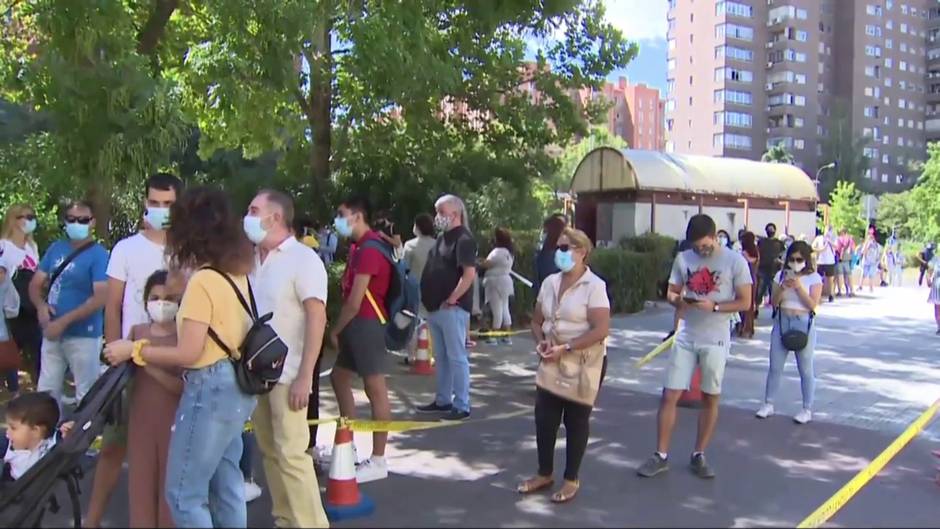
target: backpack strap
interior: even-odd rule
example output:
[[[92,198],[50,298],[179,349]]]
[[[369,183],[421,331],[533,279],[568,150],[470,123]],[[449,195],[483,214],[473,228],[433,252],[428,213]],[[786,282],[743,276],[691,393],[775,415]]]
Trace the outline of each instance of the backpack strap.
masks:
[[[247,278],[250,304],[245,299],[240,290],[228,274],[214,267],[208,266],[202,269],[210,270],[220,275],[228,282],[242,306],[248,313],[253,322],[258,319],[258,313],[254,296],[252,291],[250,282]],[[234,356],[231,348],[224,343],[216,332],[210,326],[207,330],[208,336],[230,357]]]

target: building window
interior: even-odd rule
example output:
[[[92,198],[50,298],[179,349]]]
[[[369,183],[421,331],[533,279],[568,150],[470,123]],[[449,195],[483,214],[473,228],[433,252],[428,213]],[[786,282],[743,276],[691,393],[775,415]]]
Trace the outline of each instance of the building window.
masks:
[[[892,68],[893,66],[893,60],[890,58],[885,58],[884,61],[884,66],[887,68]]]
[[[713,137],[713,146],[716,148],[725,147],[733,149],[746,150],[750,150],[752,145],[750,136],[734,134],[715,134]]]
[[[906,23],[901,23],[900,26],[900,32],[904,34],[906,34],[907,33],[908,27]]]
[[[718,40],[722,40],[726,37],[731,38],[735,38],[740,40],[749,41],[753,41],[754,30],[750,27],[729,23],[716,24],[715,35]]]
[[[793,143],[796,150],[804,150],[805,146],[805,143],[803,139],[795,139]]]
[[[878,46],[870,45],[865,45],[865,54],[869,56],[880,58],[882,53],[882,49]]]
[[[715,58],[718,59],[724,57],[745,62],[752,62],[753,58],[753,51],[748,49],[732,46],[723,45],[715,47]]]
[[[906,43],[902,41],[900,44],[900,48],[899,46],[901,52],[906,52],[907,50],[907,45]]]
[[[902,60],[903,61],[899,61],[899,69],[902,71],[907,71],[907,62]]]
[[[675,58],[669,58],[667,62],[667,70],[674,70],[676,66],[676,62]]]
[[[751,18],[753,13],[753,9],[751,6],[732,1],[719,1],[716,5],[716,16],[722,16],[726,14],[747,18]]]
[[[720,111],[714,113],[713,120],[714,125],[722,124],[735,127],[744,128],[752,128],[752,117],[750,113],[728,111],[724,112]]]
[[[888,49],[892,49],[893,47],[893,40],[891,39],[886,39],[885,42],[885,48]]]
[[[808,39],[808,33],[805,31],[801,30],[797,30],[796,33],[796,40],[802,42],[806,42]]]
[[[882,37],[882,29],[880,26],[872,25],[866,25],[865,30],[867,35],[877,37]]]
[[[714,102],[719,103],[732,103],[742,105],[752,105],[752,95],[749,91],[727,90],[716,90],[714,93]]]
[[[725,79],[732,81],[746,83],[751,83],[753,80],[753,73],[749,70],[725,67],[715,69],[715,81],[719,81]]]
[[[880,5],[876,5],[868,4],[866,7],[866,14],[873,16],[882,16],[882,8]]]

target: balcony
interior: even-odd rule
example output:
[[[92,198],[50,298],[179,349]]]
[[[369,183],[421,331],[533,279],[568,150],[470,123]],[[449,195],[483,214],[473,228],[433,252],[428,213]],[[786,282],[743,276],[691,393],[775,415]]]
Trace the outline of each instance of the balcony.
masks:
[[[925,125],[925,132],[933,134],[940,133],[940,118],[935,118],[926,120]]]
[[[767,23],[767,27],[772,31],[779,28],[785,27],[790,21],[795,19],[795,17],[789,14],[782,15],[772,18],[768,19]]]

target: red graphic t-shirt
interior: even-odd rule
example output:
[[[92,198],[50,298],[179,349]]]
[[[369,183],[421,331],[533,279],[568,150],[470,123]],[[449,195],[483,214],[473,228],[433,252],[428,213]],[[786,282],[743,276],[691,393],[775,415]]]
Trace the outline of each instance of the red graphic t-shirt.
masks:
[[[382,240],[374,231],[369,231],[351,246],[341,285],[344,300],[348,298],[355,276],[361,274],[366,274],[371,276],[368,288],[384,316],[387,321],[388,315],[383,313],[386,309],[385,300],[391,280],[391,265],[379,250],[372,248],[359,249],[367,240]],[[379,319],[367,297],[364,295],[357,317],[372,319]]]

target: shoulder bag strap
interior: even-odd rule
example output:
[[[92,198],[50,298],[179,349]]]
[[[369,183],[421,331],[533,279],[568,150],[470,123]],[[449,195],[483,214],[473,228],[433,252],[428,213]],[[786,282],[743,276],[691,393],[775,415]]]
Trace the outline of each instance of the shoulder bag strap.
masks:
[[[95,244],[95,241],[91,240],[76,248],[67,256],[53,272],[49,280],[49,286],[51,287],[64,271],[67,266],[74,261],[75,258]]]
[[[258,320],[258,314],[254,296],[251,290],[250,281],[246,279],[248,286],[250,305],[246,300],[238,287],[228,274],[216,268],[206,266],[204,269],[210,270],[222,276],[229,284],[234,292],[239,302],[253,320]]]
[[[383,244],[378,241],[370,240],[358,247],[355,258],[358,260],[360,256],[360,251],[366,248],[373,248],[380,252],[389,264],[394,267],[394,262],[391,257],[383,246]],[[388,322],[374,297],[371,293],[367,286],[365,295],[379,319],[380,323],[384,325]]]

